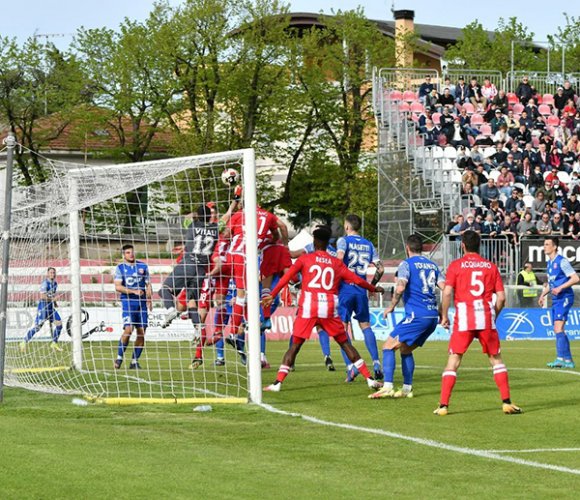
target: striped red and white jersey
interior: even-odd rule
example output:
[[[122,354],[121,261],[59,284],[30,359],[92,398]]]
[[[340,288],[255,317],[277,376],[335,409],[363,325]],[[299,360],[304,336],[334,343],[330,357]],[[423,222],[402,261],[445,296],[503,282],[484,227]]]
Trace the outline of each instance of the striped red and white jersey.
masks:
[[[483,330],[495,328],[495,310],[493,304],[493,297],[495,293],[505,291],[498,268],[493,263],[474,253],[468,253],[463,257],[452,262],[448,268],[446,278],[446,286],[451,286],[454,290],[455,313],[454,326],[454,331]]]
[[[276,239],[274,235],[278,229],[278,219],[275,215],[260,207],[257,207],[257,226],[258,248],[260,251],[266,246],[272,244]],[[245,223],[244,212],[241,210],[232,215],[228,224],[228,228],[230,229],[232,242],[228,253],[241,255],[245,255],[245,234],[244,227]]]
[[[375,291],[375,287],[349,270],[341,260],[331,256],[325,251],[318,250],[313,253],[301,255],[280,280],[272,292],[272,296],[276,296],[288,283],[292,279],[296,277],[298,273],[302,273],[302,285],[298,308],[298,316],[304,318],[331,318],[337,316],[339,284],[343,281],[356,284],[371,291]]]

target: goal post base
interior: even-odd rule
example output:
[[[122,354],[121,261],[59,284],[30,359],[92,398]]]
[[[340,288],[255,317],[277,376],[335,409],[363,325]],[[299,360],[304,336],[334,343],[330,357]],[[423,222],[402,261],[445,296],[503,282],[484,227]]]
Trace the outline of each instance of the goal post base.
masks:
[[[42,367],[20,368],[14,368],[6,369],[5,374],[39,374],[53,372],[61,372],[68,371],[74,369],[70,366],[53,366],[51,367]]]
[[[122,397],[98,397],[86,395],[84,397],[87,401],[98,404],[116,405],[123,406],[130,405],[153,404],[159,405],[162,404],[248,404],[248,398],[229,397],[219,398],[144,398]]]

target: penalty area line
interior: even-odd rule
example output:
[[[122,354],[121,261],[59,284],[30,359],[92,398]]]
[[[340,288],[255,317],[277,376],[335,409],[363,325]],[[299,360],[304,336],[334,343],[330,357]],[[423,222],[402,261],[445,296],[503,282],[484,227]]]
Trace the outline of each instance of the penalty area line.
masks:
[[[580,475],[580,469],[575,469],[567,467],[549,464],[507,456],[491,451],[474,449],[465,447],[456,446],[433,440],[415,437],[380,429],[364,427],[360,426],[329,421],[298,413],[285,411],[268,404],[264,403],[257,405],[269,412],[280,415],[300,418],[311,423],[328,427],[338,428],[386,437],[414,443],[420,445],[461,454],[474,456],[487,459],[511,463],[524,466],[576,475]]]
[[[489,452],[494,453],[531,453],[554,452],[580,452],[580,448],[540,448],[536,449],[524,449],[518,450],[514,449],[510,450],[488,450]]]

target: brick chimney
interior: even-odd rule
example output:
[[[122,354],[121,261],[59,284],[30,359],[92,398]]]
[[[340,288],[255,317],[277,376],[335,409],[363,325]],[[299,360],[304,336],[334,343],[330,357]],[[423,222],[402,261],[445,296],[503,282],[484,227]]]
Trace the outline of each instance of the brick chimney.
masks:
[[[397,10],[393,12],[395,23],[395,33],[396,67],[413,67],[413,50],[411,45],[407,42],[410,34],[414,33],[414,10]]]

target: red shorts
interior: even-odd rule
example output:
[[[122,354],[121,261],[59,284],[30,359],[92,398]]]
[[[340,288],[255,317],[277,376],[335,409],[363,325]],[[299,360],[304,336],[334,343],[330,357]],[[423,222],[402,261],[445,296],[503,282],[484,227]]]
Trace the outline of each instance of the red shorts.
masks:
[[[227,259],[223,266],[222,271],[223,276],[230,276],[235,279],[235,284],[237,289],[246,289],[246,281],[245,277],[246,267],[246,260],[244,255],[232,254],[228,254]]]
[[[230,276],[223,273],[219,273],[215,279],[215,286],[214,295],[220,295],[224,296],[228,293],[230,278]]]
[[[449,342],[449,346],[448,350],[449,354],[464,354],[467,350],[474,339],[478,338],[482,348],[483,353],[490,355],[496,355],[500,353],[500,343],[498,333],[496,329],[489,329],[485,330],[453,331]]]
[[[176,298],[177,298],[178,303],[185,307],[187,307],[187,291],[186,289],[182,289]]]
[[[260,268],[260,274],[262,278],[265,277],[280,274],[290,267],[292,264],[290,253],[288,248],[283,245],[272,245],[264,248],[262,255],[262,260]]]
[[[324,329],[328,334],[329,336],[334,337],[337,342],[345,341],[347,340],[344,325],[340,318],[341,317],[325,318],[303,318],[299,316],[295,319],[293,330],[293,337],[301,338],[306,340],[309,339],[315,326],[318,325]]]
[[[198,309],[209,309],[211,306],[211,290],[212,280],[208,278],[203,280],[202,288],[201,288],[197,304]]]

